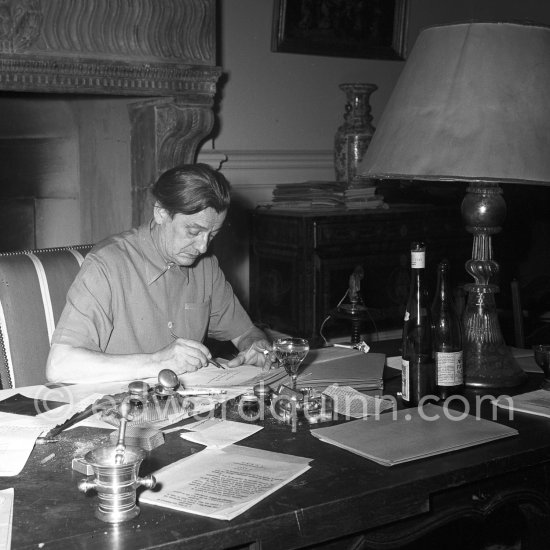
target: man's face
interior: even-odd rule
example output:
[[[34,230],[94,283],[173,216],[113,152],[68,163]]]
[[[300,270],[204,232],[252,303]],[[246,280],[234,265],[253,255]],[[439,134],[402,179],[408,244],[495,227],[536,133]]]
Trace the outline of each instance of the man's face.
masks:
[[[189,215],[177,213],[172,219],[165,209],[155,206],[155,220],[159,225],[159,242],[161,251],[168,261],[172,261],[179,266],[190,266],[195,263],[200,256],[205,254],[211,241],[222,228],[227,212],[218,213],[212,208],[208,208],[195,214]]]

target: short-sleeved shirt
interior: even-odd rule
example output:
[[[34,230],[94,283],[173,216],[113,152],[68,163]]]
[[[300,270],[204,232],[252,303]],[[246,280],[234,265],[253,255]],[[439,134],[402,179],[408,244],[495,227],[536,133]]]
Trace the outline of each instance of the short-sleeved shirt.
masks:
[[[203,341],[206,336],[222,341],[234,339],[249,330],[253,324],[225,278],[214,255],[206,255],[190,268],[166,263],[155,244],[155,225],[151,222],[107,239],[100,243],[89,252],[67,295],[67,302],[52,337],[52,343],[60,343],[113,354],[152,353],[166,346],[176,337]]]

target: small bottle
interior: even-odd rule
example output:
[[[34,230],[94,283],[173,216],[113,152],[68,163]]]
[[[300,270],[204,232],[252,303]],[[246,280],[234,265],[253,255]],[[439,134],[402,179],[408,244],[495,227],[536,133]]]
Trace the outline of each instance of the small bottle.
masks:
[[[411,275],[410,290],[404,318],[402,349],[402,399],[405,406],[416,406],[424,397],[434,395],[435,387],[435,368],[432,351],[431,319],[428,295],[425,279],[425,259],[426,249],[424,243],[414,242],[411,246]]]
[[[441,398],[445,399],[452,395],[461,393],[463,389],[463,355],[461,323],[452,299],[449,277],[450,264],[445,258],[440,263],[438,267],[437,289],[432,306],[432,327],[433,349],[436,373],[436,391]]]

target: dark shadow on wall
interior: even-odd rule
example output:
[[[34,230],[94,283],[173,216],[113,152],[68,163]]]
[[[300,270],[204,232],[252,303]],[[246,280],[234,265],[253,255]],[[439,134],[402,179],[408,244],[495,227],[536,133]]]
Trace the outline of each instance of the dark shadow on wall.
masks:
[[[248,262],[249,236],[250,232],[249,223],[250,209],[237,197],[233,197],[231,204],[223,229],[213,242],[212,248],[217,257],[227,279],[232,286],[241,303],[246,307],[248,300]]]

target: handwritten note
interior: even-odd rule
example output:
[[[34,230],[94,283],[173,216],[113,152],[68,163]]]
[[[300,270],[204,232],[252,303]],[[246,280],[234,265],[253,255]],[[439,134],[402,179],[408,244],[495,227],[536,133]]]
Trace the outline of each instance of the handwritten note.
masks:
[[[185,387],[217,387],[226,388],[240,386],[251,386],[262,378],[262,370],[258,367],[247,365],[243,365],[238,367],[229,369],[219,369],[213,366],[209,366],[190,373],[186,373],[178,377]]]

